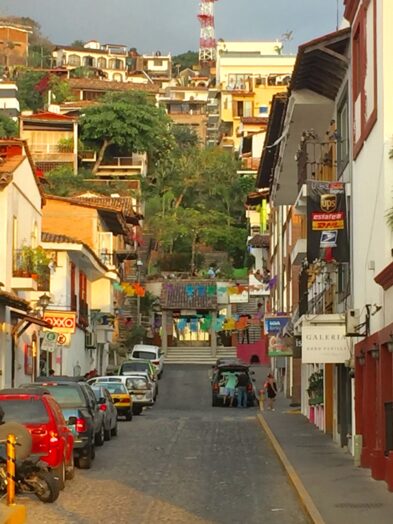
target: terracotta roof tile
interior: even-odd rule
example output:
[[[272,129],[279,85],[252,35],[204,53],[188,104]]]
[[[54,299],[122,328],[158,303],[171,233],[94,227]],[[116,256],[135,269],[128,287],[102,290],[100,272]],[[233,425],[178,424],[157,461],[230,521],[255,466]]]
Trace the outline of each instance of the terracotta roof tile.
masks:
[[[180,283],[171,281],[163,283],[161,297],[161,305],[162,309],[180,309],[203,310],[215,310],[217,306],[217,300],[216,283],[213,281],[197,281],[193,280]]]
[[[106,91],[143,91],[158,92],[158,87],[152,84],[144,84],[128,82],[121,82],[101,80],[93,79],[75,78],[71,78],[67,81],[72,89],[88,89]]]

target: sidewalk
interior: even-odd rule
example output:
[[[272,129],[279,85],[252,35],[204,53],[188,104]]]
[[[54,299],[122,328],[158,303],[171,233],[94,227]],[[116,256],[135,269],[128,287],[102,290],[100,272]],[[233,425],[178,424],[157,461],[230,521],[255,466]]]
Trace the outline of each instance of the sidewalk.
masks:
[[[289,407],[289,400],[278,398],[275,412],[267,411],[259,412],[260,421],[263,428],[265,420],[267,427],[265,431],[279,455],[281,446],[284,455],[281,459],[298,491],[301,499],[307,506],[307,496],[311,496],[310,506],[314,505],[316,509],[314,522],[329,524],[370,524],[370,521],[380,524],[391,524],[393,520],[393,493],[388,492],[386,483],[373,480],[369,470],[355,467],[351,456],[337,445],[327,436],[322,433],[297,411]],[[301,479],[297,486],[294,480],[296,474]],[[274,436],[269,437],[269,427]],[[306,490],[301,491],[301,482]],[[280,446],[274,445],[275,438]],[[285,456],[290,464],[285,464]],[[295,469],[292,474],[290,465]],[[318,518],[318,511],[322,519]]]

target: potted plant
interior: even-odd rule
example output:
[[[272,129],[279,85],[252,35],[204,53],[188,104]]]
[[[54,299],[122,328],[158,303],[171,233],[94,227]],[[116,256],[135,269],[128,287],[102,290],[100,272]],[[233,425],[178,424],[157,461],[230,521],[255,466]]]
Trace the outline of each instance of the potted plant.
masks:
[[[20,256],[18,262],[18,269],[21,273],[21,277],[29,277],[34,271],[34,250],[31,246],[23,245],[20,251]]]
[[[323,370],[319,370],[310,375],[309,380],[309,386],[307,390],[309,397],[309,404],[312,405],[322,404],[324,400],[324,385]]]

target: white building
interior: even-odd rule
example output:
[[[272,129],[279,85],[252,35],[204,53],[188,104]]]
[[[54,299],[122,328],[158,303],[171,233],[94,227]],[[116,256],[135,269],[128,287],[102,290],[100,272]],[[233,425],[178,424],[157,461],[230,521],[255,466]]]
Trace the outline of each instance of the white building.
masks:
[[[32,160],[25,142],[17,139],[0,140],[0,247],[0,320],[0,387],[8,387],[34,380],[38,370],[40,329],[45,324],[39,317],[39,312],[33,310],[37,305],[37,300],[42,293],[34,273],[36,269],[26,255],[35,253],[40,241],[43,197]]]
[[[17,85],[13,82],[6,81],[4,80],[0,80],[0,114],[5,114],[11,118],[15,121],[17,121],[20,113],[20,106],[18,98],[18,90]]]
[[[46,368],[54,370],[56,375],[66,375],[71,376],[82,375],[96,368],[101,374],[105,373],[108,363],[108,345],[112,341],[113,323],[112,319],[113,311],[112,275],[95,252],[84,243],[66,236],[43,232],[42,237],[42,245],[53,262],[50,278],[50,290],[51,302],[45,313],[45,319],[53,325],[53,330],[61,335],[60,340],[49,354],[49,361],[41,359],[42,369],[46,373]],[[107,321],[103,322],[101,312],[105,312]],[[68,318],[71,324],[65,323]]]

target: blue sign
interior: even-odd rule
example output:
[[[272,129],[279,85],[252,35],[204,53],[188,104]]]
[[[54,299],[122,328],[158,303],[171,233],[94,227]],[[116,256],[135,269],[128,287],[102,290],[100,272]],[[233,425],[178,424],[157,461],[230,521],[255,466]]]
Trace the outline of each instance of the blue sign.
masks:
[[[289,320],[289,316],[274,316],[266,317],[265,315],[265,332],[268,334],[276,334],[282,331],[283,328],[285,327]]]

